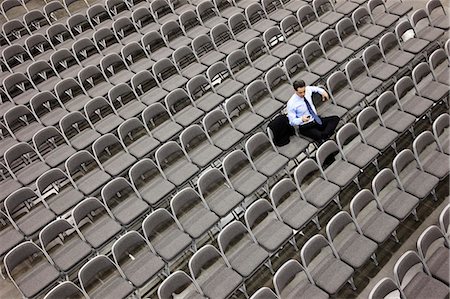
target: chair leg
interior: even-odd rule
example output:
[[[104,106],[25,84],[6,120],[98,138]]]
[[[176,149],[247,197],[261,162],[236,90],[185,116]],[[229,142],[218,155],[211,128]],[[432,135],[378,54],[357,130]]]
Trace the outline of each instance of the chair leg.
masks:
[[[396,154],[398,154],[396,142],[394,142],[391,146],[394,150]]]
[[[294,248],[295,251],[298,251],[299,250],[297,245],[296,242],[295,237],[294,235],[290,241],[289,241]]]
[[[356,290],[356,288],[353,277],[350,277],[348,281],[348,282],[354,291]]]
[[[419,219],[417,215],[417,210],[415,209],[411,212],[414,217],[414,218],[416,222],[420,220]]]
[[[435,189],[434,188],[431,192],[431,193],[433,197],[435,202],[439,201],[438,200]]]
[[[238,289],[244,294],[244,296],[247,298],[249,298],[249,295],[248,295],[245,283]]]
[[[273,268],[272,263],[270,259],[270,256],[268,260],[265,264],[269,269],[271,273],[272,274],[274,274],[275,273]]]
[[[379,172],[380,169],[379,168],[378,159],[377,158],[371,163],[377,168],[375,169]]]
[[[320,224],[318,215],[316,215],[312,220],[316,225],[317,229],[319,230],[321,229],[321,225]]]
[[[371,258],[373,261],[376,267],[377,266],[378,268],[379,262],[378,264],[377,258],[375,253],[374,252],[371,256]]]
[[[359,190],[361,190],[361,187],[359,182],[359,178],[357,176],[353,181],[355,182]]]
[[[392,234],[392,236],[393,236],[396,243],[400,243],[400,242],[397,236],[397,232],[395,230]]]
[[[339,195],[338,195],[332,200],[337,204],[338,208],[342,210],[342,204],[341,206]]]

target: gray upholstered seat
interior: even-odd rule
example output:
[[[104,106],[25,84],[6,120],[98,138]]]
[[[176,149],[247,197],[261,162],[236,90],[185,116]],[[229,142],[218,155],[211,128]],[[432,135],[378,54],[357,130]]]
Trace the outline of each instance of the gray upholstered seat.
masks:
[[[446,154],[441,151],[433,135],[430,131],[426,131],[417,136],[413,143],[413,148],[415,157],[418,162],[421,169],[437,177],[441,180],[448,176],[449,172],[449,167],[447,162],[450,157]]]

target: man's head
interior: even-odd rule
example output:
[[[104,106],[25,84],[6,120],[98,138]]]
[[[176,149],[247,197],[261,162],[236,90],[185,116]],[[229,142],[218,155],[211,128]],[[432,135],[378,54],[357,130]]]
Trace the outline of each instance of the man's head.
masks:
[[[306,86],[305,82],[302,80],[298,80],[293,83],[293,87],[295,91],[298,96],[303,98],[305,94],[305,90]]]

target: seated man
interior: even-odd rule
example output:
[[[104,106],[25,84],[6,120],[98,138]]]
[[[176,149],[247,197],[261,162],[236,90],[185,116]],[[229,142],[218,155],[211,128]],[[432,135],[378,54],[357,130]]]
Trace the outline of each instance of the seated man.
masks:
[[[324,89],[314,86],[307,86],[303,80],[294,81],[293,85],[295,92],[287,103],[287,109],[290,126],[299,126],[299,133],[303,135],[311,138],[315,141],[320,144],[327,140],[331,136],[332,136],[340,120],[338,116],[320,117],[317,112],[312,100],[312,94],[315,92],[322,94],[322,100],[325,101],[329,99],[329,95]]]

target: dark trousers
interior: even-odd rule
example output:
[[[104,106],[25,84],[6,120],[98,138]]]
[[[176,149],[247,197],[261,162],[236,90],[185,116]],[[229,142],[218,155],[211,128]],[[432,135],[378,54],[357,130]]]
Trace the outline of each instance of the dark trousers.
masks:
[[[340,120],[339,116],[330,116],[328,117],[321,117],[322,125],[317,124],[319,123],[313,122],[299,126],[299,133],[316,141],[321,142],[328,139],[331,135],[332,136]]]

